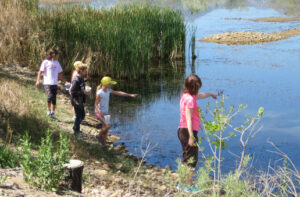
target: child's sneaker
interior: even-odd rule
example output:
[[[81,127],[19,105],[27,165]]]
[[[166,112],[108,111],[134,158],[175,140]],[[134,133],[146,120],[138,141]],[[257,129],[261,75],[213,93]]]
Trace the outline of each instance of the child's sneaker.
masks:
[[[190,187],[184,186],[184,189],[183,186],[180,184],[178,184],[177,187],[178,190],[184,190],[186,192],[190,192],[195,193],[199,192],[199,189],[193,185],[189,186]]]
[[[176,188],[179,190],[184,190],[185,192],[189,192],[189,188],[187,186],[183,186],[180,184],[178,184]]]
[[[54,113],[51,113],[51,117],[52,119],[56,119],[56,117]]]
[[[47,116],[50,116],[51,115],[51,111],[49,110],[47,110]]]
[[[199,189],[193,185],[189,187],[188,190],[190,192],[195,193],[199,192]]]

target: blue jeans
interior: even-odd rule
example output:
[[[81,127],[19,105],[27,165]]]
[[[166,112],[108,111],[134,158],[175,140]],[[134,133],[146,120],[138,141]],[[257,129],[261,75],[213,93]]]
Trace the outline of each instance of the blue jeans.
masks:
[[[73,130],[75,133],[75,134],[80,132],[80,125],[82,121],[85,117],[85,111],[83,106],[74,106],[76,117],[73,128]]]

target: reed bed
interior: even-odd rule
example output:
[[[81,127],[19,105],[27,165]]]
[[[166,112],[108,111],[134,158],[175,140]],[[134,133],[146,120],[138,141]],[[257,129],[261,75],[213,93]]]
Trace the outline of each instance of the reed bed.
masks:
[[[125,6],[99,10],[84,6],[76,5],[58,5],[50,8],[46,7],[38,8],[38,0],[26,0],[22,1],[14,0],[4,0],[0,2],[0,12],[2,13],[0,17],[0,62],[13,62],[31,66],[36,69],[45,57],[49,49],[55,47],[60,51],[60,59],[65,71],[70,73],[73,68],[72,65],[75,60],[82,60],[90,64],[90,74],[100,76],[108,74],[114,77],[123,78],[140,78],[149,74],[149,64],[155,59],[171,59],[182,57],[184,52],[185,36],[185,27],[183,19],[179,12],[169,9],[152,6],[139,7],[135,6]]]
[[[24,2],[10,0],[4,0],[0,2],[0,55],[0,62],[15,62],[24,63],[26,62],[30,52],[32,50],[30,46],[30,40],[33,40],[34,34],[32,27],[34,26],[32,22],[34,18],[27,14],[28,13],[23,10],[27,10],[31,5]]]
[[[163,9],[151,6],[143,7],[132,6],[98,10],[89,7],[77,6],[71,7],[63,7],[49,11],[43,12],[41,19],[41,27],[44,32],[48,32],[47,37],[52,38],[53,45],[59,48],[63,53],[62,62],[68,72],[72,69],[72,63],[76,59],[82,59],[89,62],[91,66],[90,71],[90,75],[98,75],[109,74],[116,77],[121,77],[136,78],[148,74],[148,66],[152,59],[156,58],[171,59],[181,56],[184,50],[185,36],[185,27],[181,13],[168,9]]]

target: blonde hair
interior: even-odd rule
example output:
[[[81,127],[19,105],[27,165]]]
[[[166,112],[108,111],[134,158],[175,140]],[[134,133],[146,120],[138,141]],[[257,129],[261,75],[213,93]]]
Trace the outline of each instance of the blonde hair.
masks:
[[[102,88],[102,84],[100,83],[97,87],[96,91],[100,90]]]
[[[87,70],[88,69],[87,65],[83,64],[79,64],[75,66],[75,68],[77,72],[78,73],[84,70]]]
[[[73,65],[75,70],[78,72],[82,70],[88,69],[88,65],[83,63],[82,61],[75,61]]]

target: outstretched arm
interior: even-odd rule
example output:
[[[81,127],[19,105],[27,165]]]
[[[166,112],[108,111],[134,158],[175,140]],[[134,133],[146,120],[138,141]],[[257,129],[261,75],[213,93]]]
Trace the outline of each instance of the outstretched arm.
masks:
[[[122,96],[126,96],[134,98],[138,95],[136,94],[130,94],[125,92],[119,91],[113,91],[110,93],[115,95]]]
[[[217,94],[213,93],[207,93],[201,92],[203,93],[198,93],[196,97],[198,99],[204,99],[210,97],[215,98],[213,99],[217,99]]]

